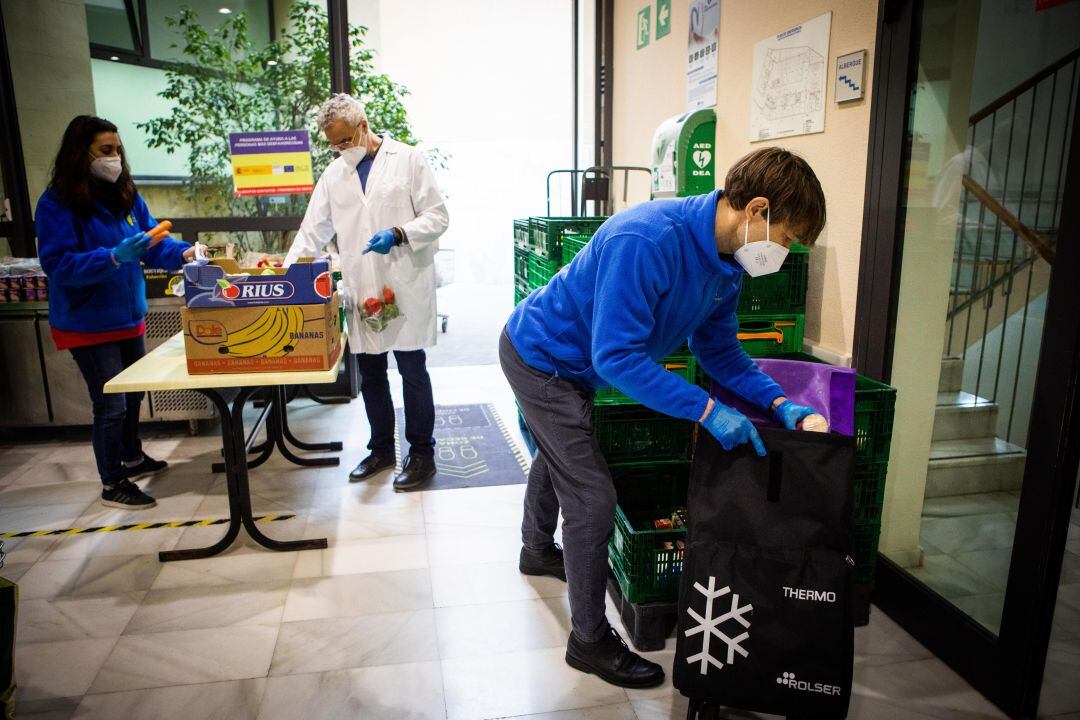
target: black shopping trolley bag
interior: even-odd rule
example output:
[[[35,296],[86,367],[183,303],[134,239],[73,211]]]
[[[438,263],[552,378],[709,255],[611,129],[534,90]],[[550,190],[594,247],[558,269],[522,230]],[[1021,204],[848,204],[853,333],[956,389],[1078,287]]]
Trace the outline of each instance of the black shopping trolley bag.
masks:
[[[854,568],[851,527],[854,439],[841,435],[761,428],[768,455],[760,458],[748,444],[727,453],[709,433],[699,433],[688,496],[689,528],[680,593],[676,653],[673,672],[674,685],[696,705],[723,706],[767,713],[830,720],[846,717],[851,688],[854,638],[850,607]]]

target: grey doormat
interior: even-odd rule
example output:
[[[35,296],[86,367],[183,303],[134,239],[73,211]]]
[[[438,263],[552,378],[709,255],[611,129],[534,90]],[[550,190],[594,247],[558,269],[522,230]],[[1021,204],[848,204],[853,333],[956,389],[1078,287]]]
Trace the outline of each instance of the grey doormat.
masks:
[[[529,464],[498,413],[491,404],[466,404],[458,405],[436,406],[436,417],[434,435],[436,440],[435,455],[437,475],[424,489],[429,490],[520,484],[526,482]],[[402,448],[406,446],[404,408],[397,408],[395,447],[399,470],[402,462]]]

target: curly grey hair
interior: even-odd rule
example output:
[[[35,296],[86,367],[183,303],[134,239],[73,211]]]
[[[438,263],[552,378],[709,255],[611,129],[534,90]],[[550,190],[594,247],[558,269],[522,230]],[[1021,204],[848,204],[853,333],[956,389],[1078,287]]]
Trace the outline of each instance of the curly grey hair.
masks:
[[[367,119],[363,104],[358,100],[350,95],[343,93],[335,94],[320,107],[316,119],[319,129],[322,130],[332,123],[340,120],[353,127],[359,126],[362,121]]]

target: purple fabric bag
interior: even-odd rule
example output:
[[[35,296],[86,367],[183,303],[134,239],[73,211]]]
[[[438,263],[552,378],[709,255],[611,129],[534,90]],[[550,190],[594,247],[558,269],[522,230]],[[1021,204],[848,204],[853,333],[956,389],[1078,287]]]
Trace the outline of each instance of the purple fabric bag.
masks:
[[[755,360],[759,368],[777,382],[791,402],[812,407],[829,422],[830,431],[849,436],[854,435],[854,413],[856,373],[854,369],[833,366],[822,363],[780,359],[760,358]],[[752,405],[714,382],[711,393],[721,402],[742,412],[757,425],[769,427],[782,427],[772,413]]]

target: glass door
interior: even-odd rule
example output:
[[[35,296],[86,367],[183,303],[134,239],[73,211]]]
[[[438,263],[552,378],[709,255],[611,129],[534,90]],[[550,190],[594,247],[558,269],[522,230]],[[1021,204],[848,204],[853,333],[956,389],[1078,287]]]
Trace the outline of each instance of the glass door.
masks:
[[[918,42],[906,73],[909,90],[895,248],[890,383],[899,391],[881,539],[882,577],[875,599],[918,636],[933,636],[933,649],[1008,713],[1018,717],[1033,705],[1023,653],[1037,653],[1040,623],[1049,623],[1040,599],[1057,591],[1038,592],[1052,566],[1055,533],[1067,532],[1053,522],[1064,511],[1050,474],[1071,460],[1047,442],[1047,429],[1060,432],[1069,415],[1042,401],[1069,392],[1056,376],[1076,375],[1077,356],[1063,351],[1057,340],[1076,335],[1076,309],[1053,304],[1054,283],[1076,282],[1076,236],[1066,232],[1066,197],[1080,84],[1080,5],[966,0],[927,0],[916,4],[911,27]],[[1075,454],[1066,481],[1074,482]]]

